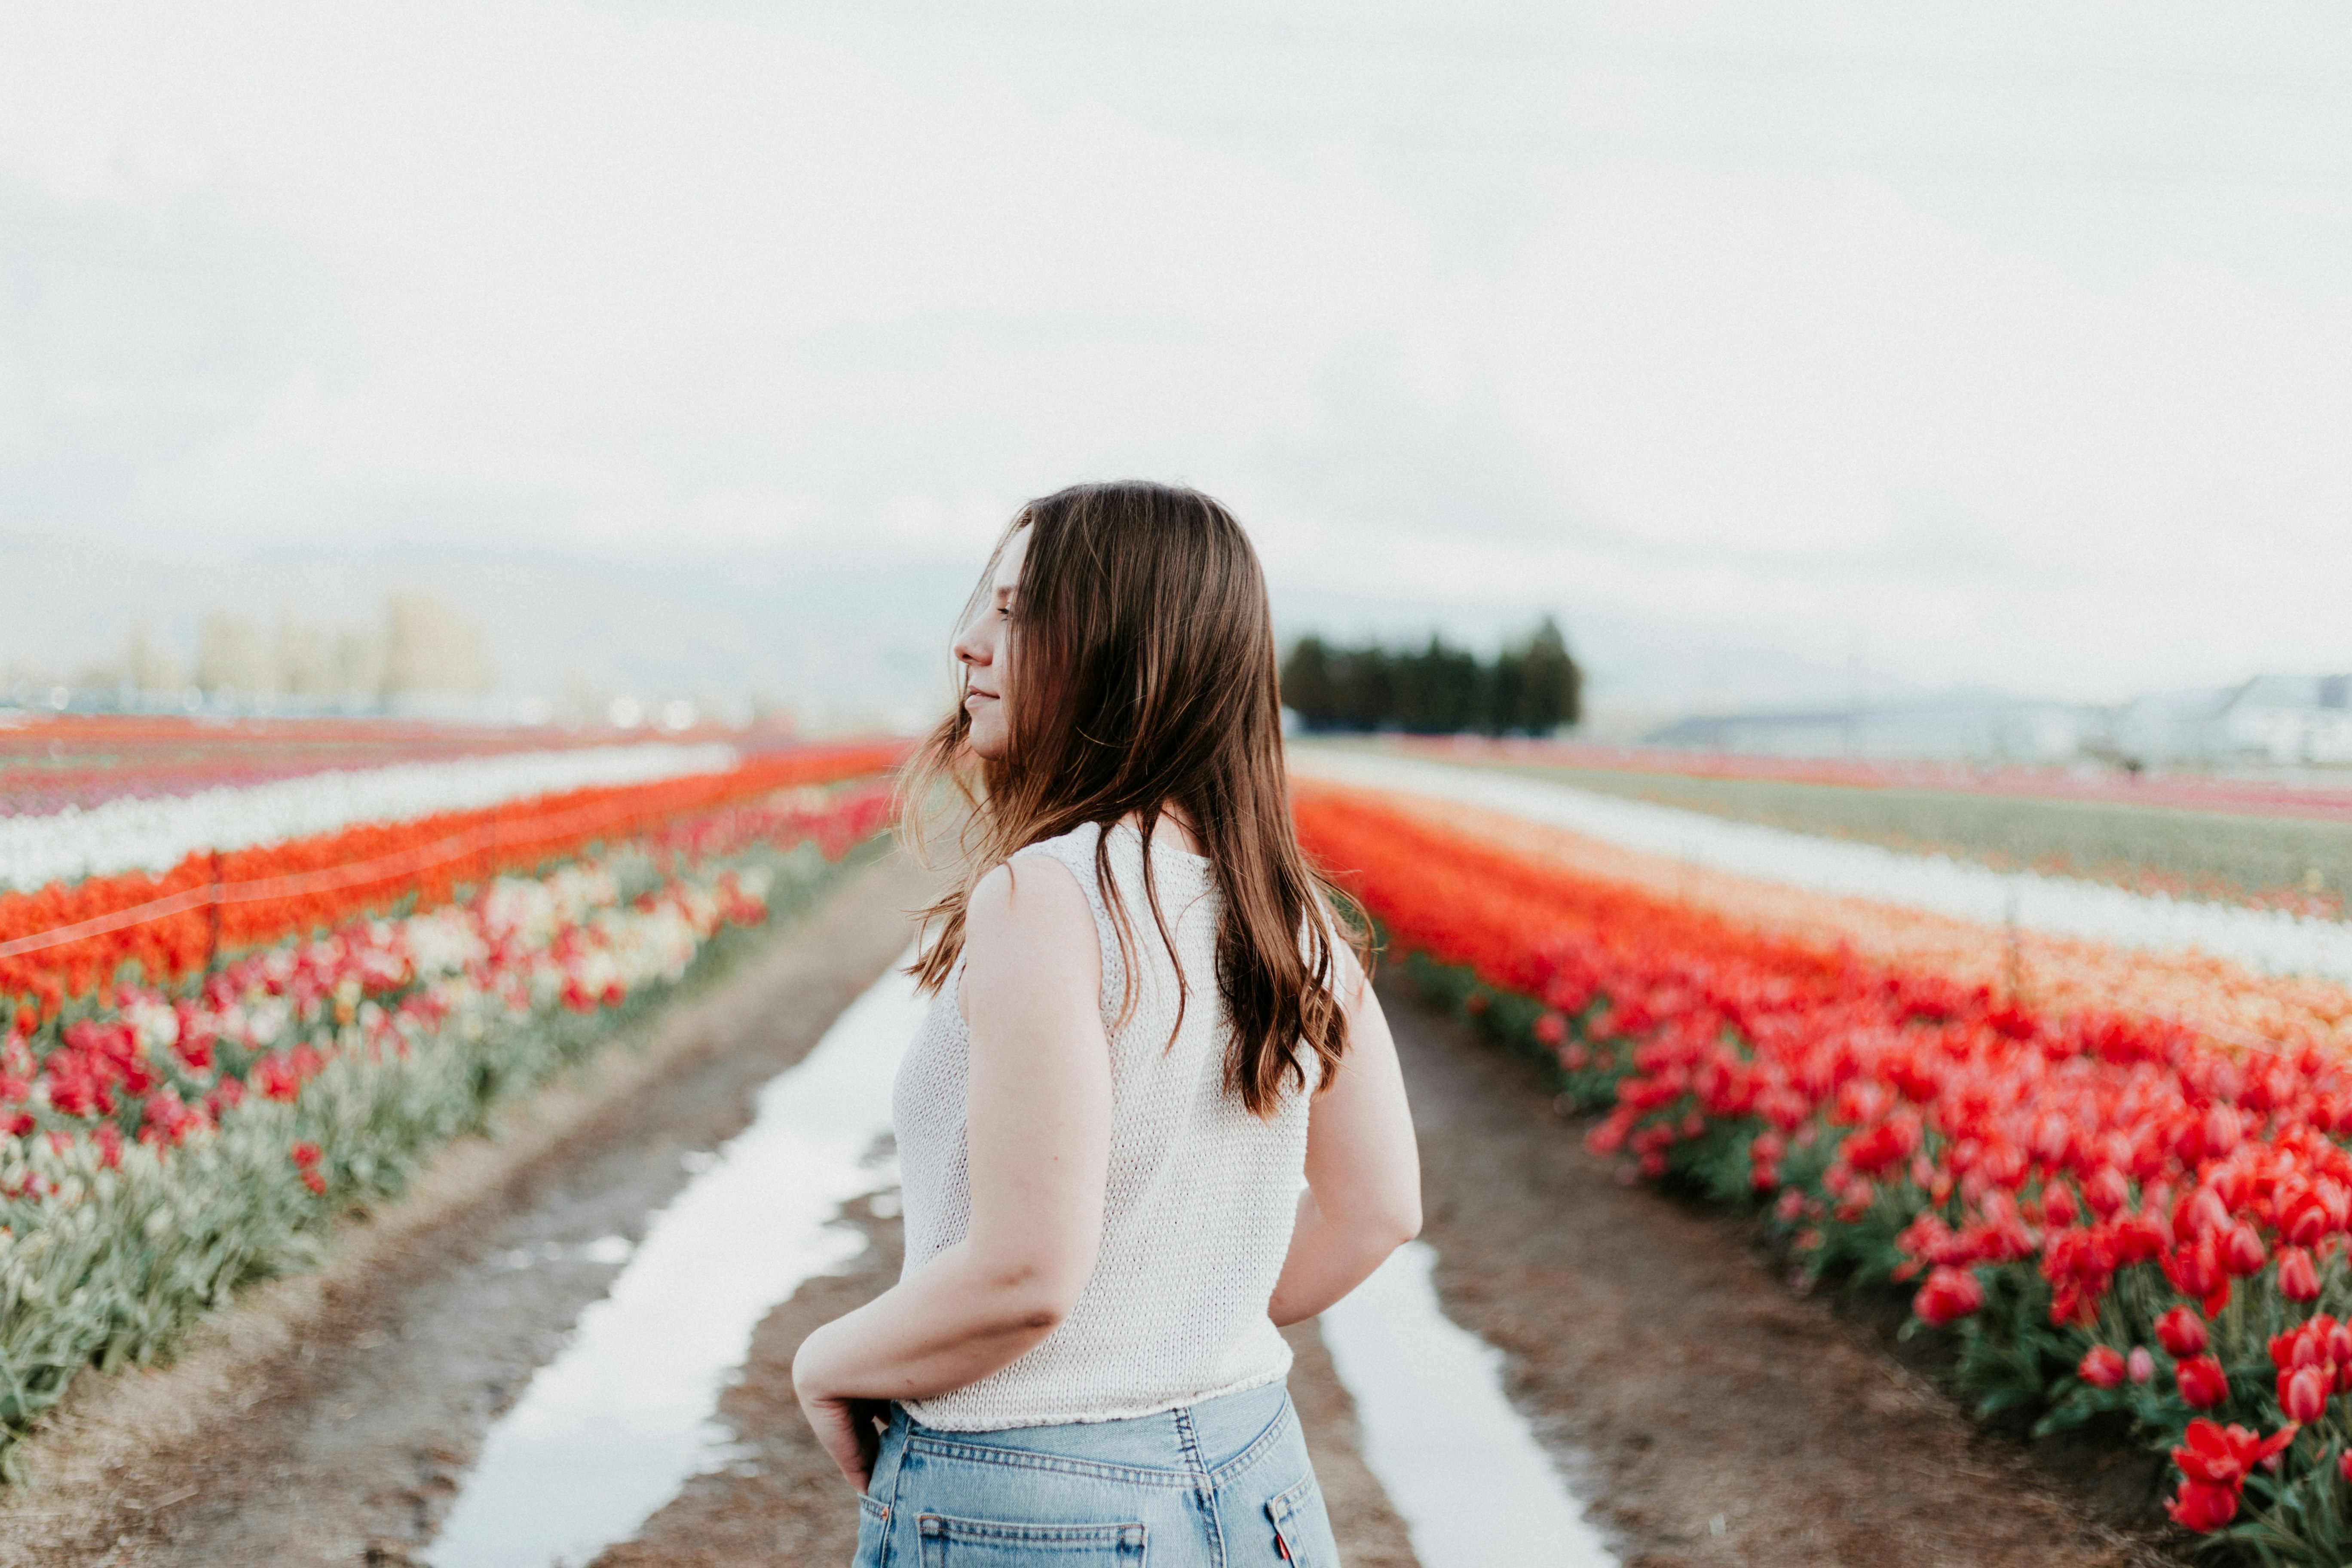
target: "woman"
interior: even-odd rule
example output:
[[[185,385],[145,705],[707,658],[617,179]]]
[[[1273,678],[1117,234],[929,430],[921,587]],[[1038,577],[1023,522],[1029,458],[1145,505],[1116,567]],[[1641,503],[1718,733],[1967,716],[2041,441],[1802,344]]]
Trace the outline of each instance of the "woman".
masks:
[[[1417,1159],[1394,1049],[1378,1003],[1290,829],[1274,641],[1259,563],[1243,531],[1221,504],[1187,489],[1123,482],[1076,487],[1029,504],[1008,528],[955,643],[965,695],[916,769],[908,811],[921,809],[925,780],[977,760],[984,788],[966,820],[967,879],[930,911],[941,931],[914,971],[937,994],[898,1079],[894,1109],[904,1188],[907,1264],[897,1287],[808,1337],[793,1363],[796,1391],[813,1426],[861,1497],[858,1568],[1070,1568],[1149,1562],[1155,1568],[1337,1563],[1329,1527],[1283,1381],[1291,1358],[1278,1330],[1339,1300],[1420,1226]]]

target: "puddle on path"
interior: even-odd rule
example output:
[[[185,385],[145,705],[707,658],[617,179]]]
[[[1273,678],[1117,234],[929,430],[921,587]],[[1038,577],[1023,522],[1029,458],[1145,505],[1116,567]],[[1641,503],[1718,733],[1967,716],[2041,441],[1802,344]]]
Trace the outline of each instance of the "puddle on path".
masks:
[[[1320,1327],[1337,1372],[1357,1404],[1363,1457],[1407,1525],[1422,1568],[1487,1568],[1496,1563],[1544,1564],[1548,1568],[1613,1568],[1616,1561],[1528,1427],[1503,1394],[1501,1352],[1444,1317],[1431,1280],[1436,1253],[1423,1242],[1404,1246],[1352,1294],[1322,1314]]]
[[[713,1414],[729,1374],[745,1359],[755,1325],[809,1278],[845,1267],[866,1244],[850,1228],[832,1224],[844,1202],[897,1184],[895,1169],[868,1156],[889,1129],[889,1086],[925,1005],[895,965],[841,1016],[807,1058],[763,1086],[753,1123],[715,1153],[690,1161],[696,1178],[657,1215],[633,1253],[612,1237],[574,1250],[583,1261],[627,1262],[608,1296],[587,1308],[564,1351],[537,1373],[516,1406],[493,1427],[440,1536],[425,1557],[436,1568],[534,1568],[586,1563],[607,1545],[630,1536],[692,1476],[722,1467],[734,1457]]]

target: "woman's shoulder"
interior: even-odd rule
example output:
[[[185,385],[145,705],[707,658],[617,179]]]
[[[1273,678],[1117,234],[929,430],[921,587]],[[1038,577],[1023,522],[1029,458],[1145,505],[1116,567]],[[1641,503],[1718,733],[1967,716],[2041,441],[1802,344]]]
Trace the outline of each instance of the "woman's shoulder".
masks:
[[[1024,864],[1034,867],[1040,858],[1060,863],[1069,873],[1066,878],[1047,873],[1045,879],[1054,885],[1057,896],[1068,883],[1071,895],[1082,905],[1091,906],[1096,846],[1104,830],[1098,823],[1083,823],[1066,832],[1033,842],[1015,850],[974,887],[974,899],[980,898],[983,889],[992,889],[995,901],[1010,901],[1018,889],[1035,879],[1023,875]]]
[[[1013,852],[1012,858],[1043,854],[1074,865],[1081,858],[1090,862],[1104,831],[1103,825],[1087,821],[1059,835],[1033,842]]]
[[[1099,965],[1100,923],[1091,893],[1075,868],[1040,865],[1036,858],[1018,856],[992,868],[975,884],[966,902],[963,947],[958,961],[965,965],[964,989],[968,994],[973,978],[1036,971],[1041,963],[1051,967],[1066,961]]]
[[[1114,873],[1129,879],[1139,873],[1144,857],[1144,838],[1138,824],[1130,816],[1110,824],[1086,822],[1063,834],[1037,841],[1013,853],[1017,856],[1045,853],[1090,875],[1097,863],[1098,845],[1105,848]],[[1160,875],[1188,871],[1206,873],[1212,865],[1207,858],[1185,847],[1182,835],[1163,819],[1150,841],[1151,858]]]

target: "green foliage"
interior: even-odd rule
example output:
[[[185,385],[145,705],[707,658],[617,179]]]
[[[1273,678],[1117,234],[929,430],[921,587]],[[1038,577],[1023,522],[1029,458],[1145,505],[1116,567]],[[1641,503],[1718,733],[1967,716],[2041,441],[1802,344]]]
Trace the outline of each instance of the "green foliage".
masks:
[[[1547,616],[1532,634],[1506,647],[1490,663],[1433,635],[1425,647],[1391,649],[1377,643],[1339,647],[1310,635],[1295,644],[1282,668],[1283,700],[1313,730],[1372,731],[1391,729],[1418,733],[1484,732],[1543,734],[1580,719],[1581,675],[1553,620]]]

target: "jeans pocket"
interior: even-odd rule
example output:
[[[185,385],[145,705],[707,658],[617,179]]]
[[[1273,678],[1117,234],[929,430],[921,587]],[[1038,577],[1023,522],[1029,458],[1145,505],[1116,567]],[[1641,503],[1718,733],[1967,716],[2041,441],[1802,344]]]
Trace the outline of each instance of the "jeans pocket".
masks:
[[[1273,1546],[1277,1558],[1293,1568],[1339,1568],[1338,1553],[1323,1500],[1311,1469],[1299,1482],[1267,1500],[1264,1509],[1274,1533]]]
[[[869,1493],[861,1493],[858,1500],[860,1509],[856,1552],[852,1568],[886,1568],[890,1509]]]
[[[1143,1522],[1086,1524],[1046,1524],[962,1519],[926,1512],[917,1516],[922,1568],[1145,1568],[1147,1531]]]

